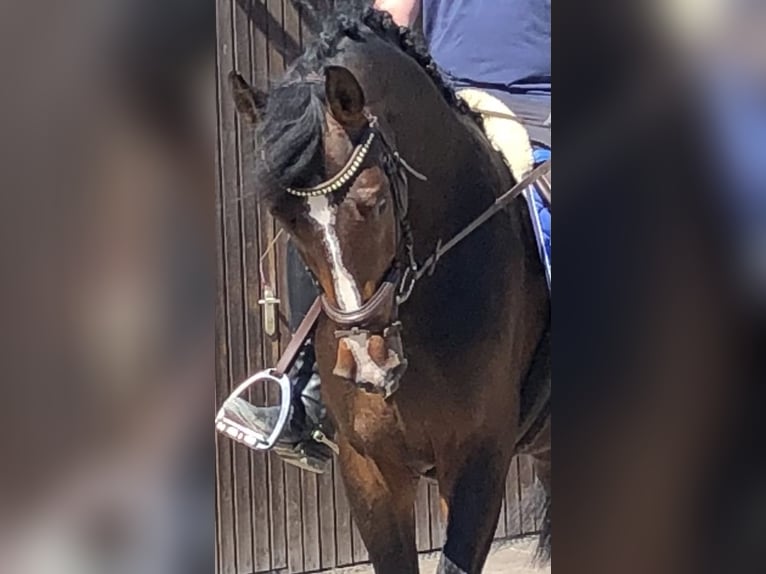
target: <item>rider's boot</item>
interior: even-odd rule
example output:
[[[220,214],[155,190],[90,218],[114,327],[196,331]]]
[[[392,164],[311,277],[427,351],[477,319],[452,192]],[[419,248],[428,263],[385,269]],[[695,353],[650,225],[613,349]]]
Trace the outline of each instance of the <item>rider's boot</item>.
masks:
[[[288,375],[293,388],[293,399],[287,424],[273,447],[274,452],[288,463],[316,473],[324,472],[333,453],[337,451],[337,447],[331,440],[333,433],[326,415],[326,411],[320,396],[320,379],[316,367],[312,343],[307,341],[293,367]],[[280,411],[280,406],[258,407],[238,398],[229,400],[227,410],[234,414],[251,428],[266,436],[270,435],[276,426]]]

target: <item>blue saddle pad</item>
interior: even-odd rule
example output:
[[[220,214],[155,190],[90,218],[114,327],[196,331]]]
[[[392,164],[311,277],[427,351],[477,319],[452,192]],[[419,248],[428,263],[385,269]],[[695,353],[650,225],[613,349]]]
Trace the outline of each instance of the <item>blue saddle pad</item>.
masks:
[[[544,201],[536,190],[532,195],[536,214],[540,229],[540,233],[537,238],[541,248],[541,257],[546,268],[548,279],[550,282],[551,270],[551,218],[550,209],[546,206]],[[536,146],[533,150],[534,163],[536,167],[551,157],[551,149]]]

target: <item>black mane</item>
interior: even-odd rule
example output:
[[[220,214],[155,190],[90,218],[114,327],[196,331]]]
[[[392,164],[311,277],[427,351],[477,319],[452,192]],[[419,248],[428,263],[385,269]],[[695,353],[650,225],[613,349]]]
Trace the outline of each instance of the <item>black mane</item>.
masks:
[[[322,70],[325,62],[336,54],[340,41],[345,38],[360,41],[365,28],[398,48],[417,62],[426,72],[450,106],[459,112],[472,118],[481,126],[481,117],[470,109],[467,105],[444,80],[437,66],[420,37],[407,28],[396,25],[390,14],[370,7],[368,1],[349,1],[335,3],[330,15],[321,21],[321,30],[315,7],[305,2],[296,2],[302,9],[307,20],[315,25],[315,37],[304,53],[291,67],[284,80],[270,92],[267,110],[257,132],[257,137],[262,154],[259,166],[260,192],[269,196],[288,186],[302,187],[318,183],[310,178],[322,177],[321,157],[324,120]]]

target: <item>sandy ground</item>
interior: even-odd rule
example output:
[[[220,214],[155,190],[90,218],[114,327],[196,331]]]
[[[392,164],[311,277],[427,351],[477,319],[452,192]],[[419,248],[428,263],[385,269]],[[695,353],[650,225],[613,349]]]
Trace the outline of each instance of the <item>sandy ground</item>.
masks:
[[[536,542],[536,538],[527,538],[496,543],[484,568],[483,574],[551,574],[550,564],[540,569],[531,565]],[[421,574],[433,574],[438,566],[439,554],[423,555],[420,561]],[[340,574],[373,574],[372,568],[368,566],[361,566],[352,568],[335,570],[331,571]]]

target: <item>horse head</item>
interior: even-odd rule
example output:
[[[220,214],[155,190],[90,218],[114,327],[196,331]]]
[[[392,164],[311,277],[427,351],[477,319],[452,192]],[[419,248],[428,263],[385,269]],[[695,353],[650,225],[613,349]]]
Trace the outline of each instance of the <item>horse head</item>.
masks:
[[[239,74],[231,73],[230,82],[239,113],[257,126],[256,137],[259,148],[257,170],[260,192],[274,218],[286,229],[322,292],[324,313],[336,324],[337,360],[333,373],[373,391],[383,392],[386,396],[394,391],[406,367],[399,330],[397,297],[413,251],[407,218],[407,179],[404,164],[391,143],[392,135],[384,117],[377,117],[369,106],[362,83],[348,67],[327,62],[309,71],[299,63],[288,77],[268,95],[253,89]]]

